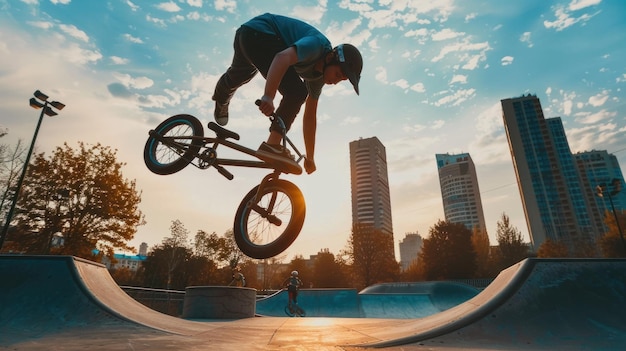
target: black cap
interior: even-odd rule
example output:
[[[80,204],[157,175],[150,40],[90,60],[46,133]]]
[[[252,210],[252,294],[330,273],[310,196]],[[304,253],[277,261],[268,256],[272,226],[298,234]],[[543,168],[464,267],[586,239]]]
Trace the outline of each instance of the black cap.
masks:
[[[359,88],[358,86],[362,69],[363,62],[362,57],[358,49],[354,46],[350,44],[341,44],[336,47],[337,57],[340,66],[343,72],[349,80],[353,86],[356,93],[359,95]]]

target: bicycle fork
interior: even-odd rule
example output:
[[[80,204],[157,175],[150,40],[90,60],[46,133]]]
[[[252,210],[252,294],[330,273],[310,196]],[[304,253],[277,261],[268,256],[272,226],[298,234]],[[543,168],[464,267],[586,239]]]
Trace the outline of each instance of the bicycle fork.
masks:
[[[277,200],[278,192],[275,191],[271,193],[270,201],[268,203],[267,208],[263,208],[258,205],[258,200],[263,196],[264,192],[265,186],[274,179],[277,179],[281,172],[276,171],[272,173],[265,176],[261,182],[258,187],[256,196],[251,200],[249,206],[263,218],[267,219],[271,223],[277,226],[281,226],[283,221],[273,214],[272,215]]]

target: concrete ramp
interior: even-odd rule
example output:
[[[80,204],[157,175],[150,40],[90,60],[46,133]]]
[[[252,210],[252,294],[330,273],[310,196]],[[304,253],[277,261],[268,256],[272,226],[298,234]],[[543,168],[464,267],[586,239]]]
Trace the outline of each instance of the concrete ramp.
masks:
[[[495,350],[622,350],[626,344],[626,259],[528,259],[505,270],[482,292],[464,303],[428,317],[411,319],[263,317],[229,321],[192,321],[175,318],[149,309],[126,295],[115,283],[104,266],[68,256],[26,256],[0,255],[0,348],[10,346],[12,350],[105,350],[140,349],[197,350],[201,349],[284,350],[339,350],[351,346],[386,348],[390,350],[450,350],[454,349]],[[349,309],[356,293],[337,294],[331,290],[323,300],[342,295],[335,305]],[[275,300],[285,304],[286,296],[277,295]]]
[[[467,285],[453,282],[424,282],[420,283],[401,283],[376,285],[357,293],[356,289],[301,289],[298,296],[298,303],[306,312],[306,317],[374,318],[397,319],[410,319],[421,318],[438,313],[464,302],[477,295],[480,291]],[[285,317],[284,309],[288,301],[287,291],[281,291],[266,298],[257,300],[256,312],[260,315]]]
[[[398,326],[393,329],[371,334],[387,341],[369,344],[378,347],[384,347],[417,343],[428,345],[446,345],[450,347],[468,347],[472,345],[485,345],[485,340],[492,346],[512,346],[519,348],[555,350],[621,350],[626,344],[626,259],[527,259],[505,270],[480,294],[467,302],[438,314]]]
[[[154,311],[134,300],[119,288],[108,272],[105,266],[70,256],[36,256],[2,255],[0,259],[0,345],[25,339],[58,333],[72,329],[90,328],[94,326],[131,328],[146,327],[171,333],[190,335],[209,329],[210,325],[180,319]]]

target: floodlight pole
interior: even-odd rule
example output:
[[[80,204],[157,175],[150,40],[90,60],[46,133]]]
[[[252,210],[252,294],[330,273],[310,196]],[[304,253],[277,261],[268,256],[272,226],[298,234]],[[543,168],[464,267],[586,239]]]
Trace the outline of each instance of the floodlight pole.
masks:
[[[37,90],[34,94],[36,98],[44,101],[43,105],[33,98],[31,98],[30,103],[33,108],[41,108],[41,112],[39,118],[31,143],[31,144],[24,163],[21,174],[16,187],[10,209],[7,214],[5,223],[1,234],[0,235],[0,252],[5,241],[16,206],[17,201],[19,197],[20,192],[27,170],[32,152],[33,152],[36,140],[44,115],[44,114],[52,116],[58,114],[52,110],[49,106],[46,95]],[[55,101],[49,104],[56,107],[61,110],[65,105]]]

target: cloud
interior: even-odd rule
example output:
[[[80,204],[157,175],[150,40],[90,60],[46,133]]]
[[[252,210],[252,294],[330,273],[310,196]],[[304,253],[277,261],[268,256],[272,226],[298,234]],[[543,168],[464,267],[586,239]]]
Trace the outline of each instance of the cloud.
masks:
[[[216,10],[221,11],[226,11],[230,13],[235,13],[235,11],[237,7],[237,2],[234,0],[215,0],[215,1],[214,5]]]
[[[473,89],[462,89],[447,95],[441,98],[434,103],[435,106],[441,106],[445,105],[458,106],[463,102],[471,98],[476,95],[476,90],[472,88]],[[446,94],[450,92],[446,91],[439,94]]]
[[[591,106],[598,107],[604,105],[607,100],[608,100],[609,96],[609,91],[605,90],[600,93],[596,95],[589,98],[588,102]]]
[[[440,50],[439,54],[431,59],[431,62],[435,63],[441,60],[448,55],[459,54],[455,57],[464,63],[461,68],[472,70],[477,68],[479,62],[486,60],[486,52],[492,49],[491,48],[488,42],[472,43],[467,39],[466,40],[445,46]],[[470,55],[466,54],[469,52],[476,52],[477,50],[478,54]]]
[[[568,9],[571,11],[575,11],[580,10],[584,8],[597,5],[603,1],[601,0],[572,0],[570,4],[568,5]]]
[[[51,28],[55,26],[54,25],[52,22],[42,21],[29,21],[28,24],[32,26],[40,29],[44,29],[46,30]]]
[[[582,124],[595,124],[604,120],[608,120],[617,116],[617,112],[613,111],[609,111],[605,109],[598,111],[599,112],[582,114],[575,120]]]
[[[135,78],[127,74],[121,74],[117,73],[112,75],[126,87],[138,89],[145,89],[153,86],[155,82],[151,79],[146,77],[139,77]]]
[[[412,90],[419,93],[423,93],[426,91],[423,83],[415,83],[409,88]]]
[[[505,56],[501,58],[501,65],[503,66],[507,66],[512,64],[514,60],[514,57],[510,56]]]
[[[176,3],[169,1],[171,2],[157,4],[155,7],[161,10],[168,12],[177,12],[181,11],[181,9]]]
[[[467,76],[465,75],[454,75],[449,84],[459,83],[464,84],[468,83],[467,82]]]
[[[201,0],[187,0],[187,4],[191,6],[192,7],[196,7],[201,8],[203,5],[203,1]]]
[[[131,61],[128,59],[116,56],[111,56],[110,59],[114,65],[124,65],[129,63]]]
[[[520,37],[520,42],[525,43],[527,44],[529,48],[532,48],[534,45],[531,39],[531,32],[524,32]]]
[[[325,4],[319,4],[316,6],[294,6],[291,12],[292,16],[299,18],[310,24],[319,24],[327,10]]]
[[[143,44],[143,41],[139,38],[131,36],[133,35],[128,34],[124,34],[123,37],[123,38],[132,43],[141,44]]]
[[[431,35],[431,39],[434,41],[440,41],[452,39],[465,35],[465,33],[461,32],[455,32],[448,28],[446,28],[438,32],[436,32]]]
[[[380,82],[386,85],[387,83],[388,85],[387,74],[387,70],[383,67],[376,67],[376,70],[375,79]]]
[[[85,32],[81,30],[79,30],[76,26],[72,25],[67,25],[61,24],[59,27],[63,32],[71,36],[84,42],[88,42],[89,38]]]
[[[107,89],[111,94],[112,96],[120,98],[128,99],[132,98],[133,94],[129,91],[125,85],[121,83],[112,83],[108,85],[107,84]]]
[[[577,17],[573,16],[571,12],[579,10],[599,3],[602,0],[581,0],[577,1],[575,0],[566,8],[561,5],[554,7],[554,16],[557,18],[553,21],[545,20],[543,23],[545,28],[550,29],[556,29],[556,31],[561,31],[580,22],[586,22],[599,13],[597,12],[592,14],[584,13]]]

